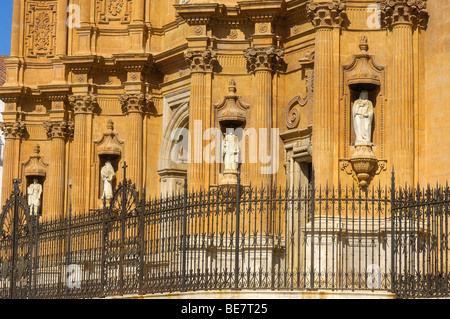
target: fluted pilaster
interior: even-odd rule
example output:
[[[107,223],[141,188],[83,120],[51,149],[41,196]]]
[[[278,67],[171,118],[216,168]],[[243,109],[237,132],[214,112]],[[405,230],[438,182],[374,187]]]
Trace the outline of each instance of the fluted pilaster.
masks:
[[[61,217],[64,212],[65,178],[65,145],[67,137],[70,136],[73,129],[73,123],[66,121],[50,121],[44,123],[44,127],[47,131],[48,138],[52,141],[52,151],[51,155],[52,162],[50,167],[49,182],[49,192],[51,195],[51,199],[48,203],[46,214],[51,218]]]
[[[258,139],[258,147],[266,146],[266,154],[263,154],[263,149],[259,149],[257,155],[258,159],[258,163],[249,163],[249,179],[254,183],[265,186],[270,185],[272,178],[272,174],[263,174],[262,167],[270,164],[262,162],[263,158],[267,158],[276,154],[271,154],[272,148],[271,130],[273,127],[272,85],[272,74],[284,57],[284,51],[271,46],[264,48],[251,48],[243,52],[246,59],[249,71],[253,73],[254,77],[253,85],[254,90],[251,114],[251,125],[256,131]],[[256,158],[256,154],[249,154],[249,158]],[[265,130],[265,136],[261,130]]]
[[[118,96],[123,107],[123,111],[126,115],[130,130],[129,129],[126,145],[126,152],[125,156],[128,167],[127,173],[129,177],[136,186],[137,190],[141,191],[143,183],[143,115],[145,110],[146,104],[150,101],[150,97],[143,94],[122,94]]]
[[[210,180],[208,163],[204,162],[203,155],[203,151],[206,145],[203,139],[203,132],[211,126],[211,73],[217,61],[215,52],[211,50],[189,50],[185,52],[185,57],[190,66],[191,72],[191,89],[189,119],[189,129],[191,136],[191,158],[188,167],[188,180],[191,187],[195,188],[208,186]]]
[[[20,141],[23,136],[25,129],[25,124],[22,122],[1,122],[1,128],[4,133],[5,140],[4,159],[3,167],[2,196],[2,205],[4,205],[6,201],[9,197],[13,189],[13,185],[12,180],[19,177],[18,169],[19,157]]]
[[[78,95],[69,97],[69,102],[74,113],[74,138],[72,152],[72,205],[73,211],[78,213],[89,209],[89,198],[90,164],[91,124],[93,111],[97,101],[96,97],[92,95]]]
[[[307,4],[307,12],[311,22],[316,30],[315,36],[314,89],[313,132],[312,140],[313,142],[313,165],[315,172],[315,179],[317,184],[325,184],[327,181],[333,183],[333,160],[334,140],[333,133],[334,129],[332,113],[333,114],[334,97],[333,94],[334,89],[333,76],[334,69],[333,60],[333,29],[341,26],[345,20],[345,4],[340,2],[312,2]]]
[[[392,133],[391,147],[392,161],[396,174],[396,179],[400,184],[407,183],[411,186],[414,182],[414,69],[413,46],[413,32],[415,28],[426,24],[428,17],[426,10],[426,1],[412,0],[390,0],[380,4],[381,13],[385,26],[392,31],[393,42],[392,63],[392,80],[390,97],[391,105],[391,125]]]

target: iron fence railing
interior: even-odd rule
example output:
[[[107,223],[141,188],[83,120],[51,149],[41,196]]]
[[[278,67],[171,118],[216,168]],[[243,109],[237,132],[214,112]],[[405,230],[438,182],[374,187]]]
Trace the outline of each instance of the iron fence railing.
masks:
[[[14,193],[4,207],[1,218],[0,263],[0,297],[8,298],[86,298],[133,294],[146,294],[182,291],[237,289],[307,290],[379,290],[395,292],[398,297],[423,297],[444,296],[448,294],[448,237],[449,187],[430,188],[424,191],[396,188],[394,177],[390,186],[373,186],[366,190],[351,187],[321,188],[311,183],[306,188],[292,189],[247,187],[238,181],[237,185],[211,188],[206,191],[190,192],[185,184],[184,193],[149,200],[145,194],[139,194],[127,178],[125,170],[123,179],[110,203],[104,202],[103,210],[93,210],[83,214],[74,214],[70,211],[67,217],[44,221],[30,213],[16,181]]]

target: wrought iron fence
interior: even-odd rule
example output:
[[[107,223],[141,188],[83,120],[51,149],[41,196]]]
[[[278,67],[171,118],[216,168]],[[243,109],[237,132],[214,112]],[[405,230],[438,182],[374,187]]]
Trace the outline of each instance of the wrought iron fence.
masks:
[[[137,192],[131,181],[126,180],[126,172],[109,205],[105,200],[103,209],[80,214],[69,213],[67,217],[44,221],[30,213],[16,181],[12,196],[4,207],[0,221],[0,295],[4,298],[87,298],[131,294],[144,294],[183,291],[237,289],[309,290],[325,289],[334,290],[377,290],[392,291],[401,297],[419,297],[444,296],[448,294],[448,230],[449,187],[438,187],[424,191],[396,188],[394,177],[390,186],[375,186],[365,190],[350,187],[322,188],[311,183],[308,187],[296,189],[266,188],[249,187],[241,184],[239,178],[237,185],[211,188],[207,191],[189,192],[186,183],[182,194],[151,199]]]
[[[393,228],[395,233],[393,237],[394,249],[393,262],[395,271],[394,275],[395,285],[393,289],[397,296],[406,298],[423,297],[448,297],[450,290],[448,243],[449,237],[450,189],[447,183],[446,186],[437,185],[433,189],[429,186],[425,188],[400,188],[395,192],[392,209],[395,217]]]

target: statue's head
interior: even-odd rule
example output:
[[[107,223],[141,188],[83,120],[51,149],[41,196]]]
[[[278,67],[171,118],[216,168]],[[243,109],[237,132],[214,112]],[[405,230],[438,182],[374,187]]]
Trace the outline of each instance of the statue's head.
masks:
[[[360,94],[360,95],[359,99],[363,100],[367,100],[368,98],[368,91],[366,90],[362,90]]]
[[[38,179],[36,178],[34,178],[33,181],[34,184],[38,183]]]

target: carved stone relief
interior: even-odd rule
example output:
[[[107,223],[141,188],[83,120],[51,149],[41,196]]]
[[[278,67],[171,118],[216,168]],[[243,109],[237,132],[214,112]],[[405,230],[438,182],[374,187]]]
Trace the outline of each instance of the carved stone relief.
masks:
[[[56,1],[26,1],[26,9],[25,16],[26,22],[25,45],[27,57],[53,57],[55,53],[57,11]]]
[[[96,4],[96,16],[99,23],[104,23],[106,24],[111,22],[109,21],[119,21],[123,24],[127,24],[130,23],[132,0],[97,0]]]

